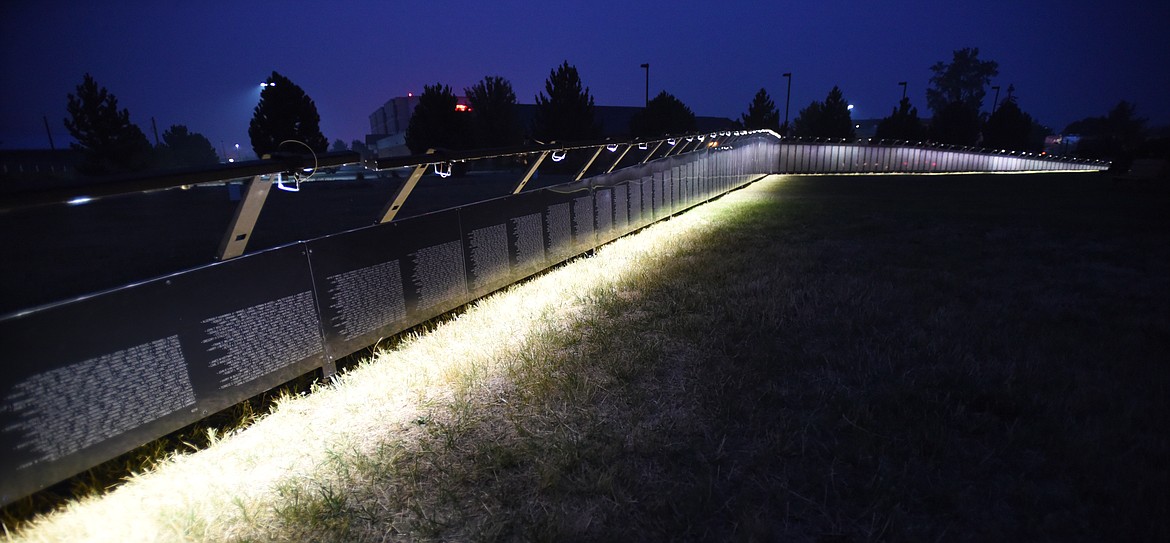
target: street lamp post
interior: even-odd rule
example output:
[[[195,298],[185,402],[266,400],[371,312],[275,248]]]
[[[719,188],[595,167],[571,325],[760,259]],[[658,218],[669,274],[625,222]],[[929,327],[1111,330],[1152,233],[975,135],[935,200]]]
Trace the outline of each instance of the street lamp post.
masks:
[[[992,115],[993,114],[994,114],[997,108],[1000,86],[993,86],[992,89],[996,91],[995,97],[993,103]]]
[[[789,118],[789,110],[791,91],[791,86],[792,72],[782,74],[787,80],[786,108],[785,109],[785,119],[783,127],[784,132],[783,136],[788,136],[789,128],[788,122]]]
[[[903,81],[905,82],[901,82],[897,83],[902,87],[902,100],[904,101],[906,98],[907,86],[907,82]]]
[[[645,106],[648,107],[649,81],[649,75],[650,67],[649,63],[644,63],[640,66],[645,69]]]

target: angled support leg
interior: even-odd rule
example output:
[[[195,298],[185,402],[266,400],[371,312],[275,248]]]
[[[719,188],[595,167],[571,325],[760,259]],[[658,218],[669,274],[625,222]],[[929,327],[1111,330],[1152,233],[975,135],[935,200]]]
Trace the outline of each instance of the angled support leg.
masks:
[[[641,164],[647,163],[655,154],[664,142],[664,140],[658,142],[655,146],[644,158],[641,162]]]
[[[633,146],[631,145],[626,145],[624,149],[617,158],[606,171],[606,173],[612,172],[626,155]]]
[[[412,172],[408,179],[382,211],[379,220],[374,224],[380,224],[389,222],[393,220],[429,166],[429,164],[419,164]],[[428,149],[426,154],[431,154],[436,150],[432,149]]]
[[[550,151],[543,151],[540,155],[529,168],[521,180],[517,184],[511,194],[517,194],[521,192],[525,186],[527,184],[538,168],[548,155]]]
[[[574,182],[580,180],[584,175],[588,169],[594,162],[601,153],[605,146],[599,146],[591,158],[577,174],[574,178]]]
[[[245,186],[245,193],[236,208],[228,228],[218,248],[217,259],[221,261],[237,257],[243,254],[272,185],[271,182],[258,175],[252,178]]]

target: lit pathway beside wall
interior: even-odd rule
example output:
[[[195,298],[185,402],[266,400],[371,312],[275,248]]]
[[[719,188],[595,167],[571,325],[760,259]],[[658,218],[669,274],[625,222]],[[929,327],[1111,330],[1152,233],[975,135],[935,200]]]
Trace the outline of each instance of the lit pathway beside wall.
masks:
[[[416,334],[402,346],[337,378],[336,382],[305,397],[286,398],[272,415],[200,452],[179,456],[151,473],[142,475],[106,496],[70,505],[66,511],[49,516],[25,534],[29,541],[221,541],[235,538],[298,539],[297,535],[265,533],[299,502],[317,504],[325,495],[374,493],[421,483],[402,472],[403,480],[347,481],[348,464],[371,458],[404,457],[424,453],[433,437],[427,432],[448,422],[440,420],[449,409],[491,397],[504,398],[515,393],[509,376],[524,370],[531,354],[561,348],[559,344],[604,309],[599,304],[608,297],[636,297],[631,285],[654,274],[658,262],[670,260],[672,252],[719,227],[719,215],[751,199],[769,196],[782,177],[774,176],[603,247],[593,257],[577,259],[536,278],[476,302],[464,312],[429,332]]]

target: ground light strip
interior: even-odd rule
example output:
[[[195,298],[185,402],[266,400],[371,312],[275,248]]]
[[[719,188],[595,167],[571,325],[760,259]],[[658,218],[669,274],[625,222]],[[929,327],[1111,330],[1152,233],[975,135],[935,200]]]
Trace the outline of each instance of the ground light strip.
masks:
[[[643,265],[648,258],[664,258],[702,232],[718,227],[717,214],[745,196],[741,190],[601,247],[593,257],[583,258],[473,303],[466,311],[430,332],[414,334],[397,348],[362,364],[311,395],[281,399],[273,413],[244,430],[221,439],[201,452],[176,456],[149,473],[139,475],[107,495],[69,504],[64,510],[38,520],[14,541],[212,541],[262,535],[264,526],[253,523],[273,508],[278,486],[301,485],[308,489],[329,483],[334,466],[329,459],[339,451],[348,455],[368,454],[393,441],[409,447],[420,432],[413,423],[423,406],[445,401],[458,384],[488,388],[509,386],[504,377],[513,351],[526,342],[538,341],[542,333],[562,330],[591,310],[591,292],[611,291],[638,274],[653,274],[653,268]]]

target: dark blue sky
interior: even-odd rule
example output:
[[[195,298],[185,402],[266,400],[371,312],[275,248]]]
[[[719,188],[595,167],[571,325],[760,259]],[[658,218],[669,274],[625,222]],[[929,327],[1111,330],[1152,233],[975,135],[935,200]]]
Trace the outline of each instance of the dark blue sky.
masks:
[[[350,141],[368,132],[368,115],[391,97],[420,92],[424,84],[443,82],[460,91],[489,74],[509,78],[521,102],[531,103],[552,68],[565,59],[576,66],[599,105],[641,105],[644,89],[642,63],[651,63],[651,93],[670,91],[700,115],[739,117],[759,87],[766,87],[783,114],[786,72],[794,72],[790,116],[837,85],[855,106],[854,119],[887,116],[900,97],[899,81],[909,81],[909,97],[926,117],[925,92],[934,61],[949,61],[955,48],[979,47],[981,59],[998,61],[1001,71],[994,84],[1015,86],[1021,108],[1057,131],[1078,118],[1104,114],[1122,98],[1137,103],[1138,113],[1157,125],[1170,124],[1170,41],[1166,34],[1170,11],[1167,1],[1007,1],[871,2],[832,0],[801,2],[675,1],[534,2],[501,0],[486,2],[162,2],[156,1],[74,2],[7,0],[0,9],[0,149],[48,147],[42,116],[47,115],[58,147],[70,140],[63,126],[66,98],[87,71],[116,96],[149,138],[151,116],[161,131],[175,123],[206,135],[216,147],[248,146],[247,127],[263,79],[275,69],[303,87],[317,104],[325,137]]]

